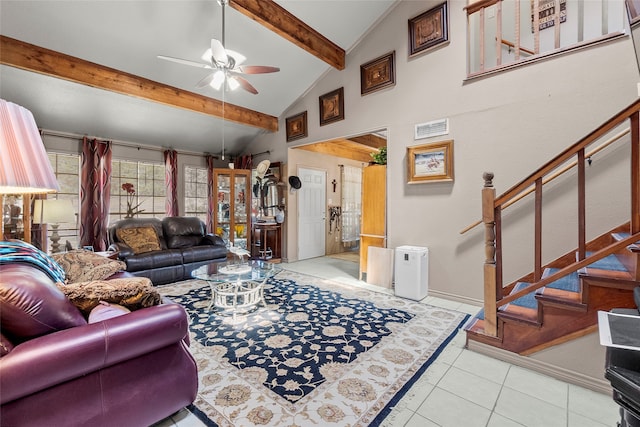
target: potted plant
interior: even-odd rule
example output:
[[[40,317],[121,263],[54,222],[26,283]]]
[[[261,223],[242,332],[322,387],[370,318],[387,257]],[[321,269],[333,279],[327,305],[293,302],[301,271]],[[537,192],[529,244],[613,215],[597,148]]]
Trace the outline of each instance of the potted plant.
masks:
[[[370,154],[373,159],[373,163],[375,164],[386,165],[387,163],[387,147],[385,146],[380,148],[379,148],[378,152],[374,152],[370,153]]]

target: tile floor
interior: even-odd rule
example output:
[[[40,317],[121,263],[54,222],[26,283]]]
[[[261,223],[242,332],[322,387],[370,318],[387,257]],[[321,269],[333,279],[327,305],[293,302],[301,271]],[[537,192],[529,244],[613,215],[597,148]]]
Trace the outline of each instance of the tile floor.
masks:
[[[618,408],[610,396],[560,381],[465,349],[465,334],[460,332],[425,373],[413,386],[382,424],[386,427],[462,427],[593,427],[616,426],[619,419]],[[358,267],[356,263],[325,257],[283,264],[284,268],[353,285],[368,287],[372,286],[358,280]],[[193,427],[204,425],[192,414],[184,409],[153,427]],[[478,312],[478,307],[429,296],[422,302],[472,314]],[[376,287],[377,290],[390,291]]]

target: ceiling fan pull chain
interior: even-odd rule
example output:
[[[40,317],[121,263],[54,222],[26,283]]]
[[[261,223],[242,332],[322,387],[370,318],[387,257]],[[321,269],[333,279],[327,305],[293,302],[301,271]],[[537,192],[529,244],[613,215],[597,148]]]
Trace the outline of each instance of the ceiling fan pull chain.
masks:
[[[222,45],[226,50],[225,37],[225,32],[226,34],[225,27],[225,7],[228,2],[227,0],[220,0],[220,2],[222,9]]]

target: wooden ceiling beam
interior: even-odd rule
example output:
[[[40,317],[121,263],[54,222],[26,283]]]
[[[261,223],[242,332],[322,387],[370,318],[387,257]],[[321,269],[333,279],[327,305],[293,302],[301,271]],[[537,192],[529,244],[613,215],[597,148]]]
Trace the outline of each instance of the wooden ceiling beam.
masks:
[[[334,43],[276,3],[272,0],[232,0],[228,3],[232,8],[247,16],[335,68],[342,71],[345,67],[345,51]]]
[[[73,82],[162,104],[222,118],[223,114],[222,102],[218,100],[180,89],[71,56],[0,35],[0,63],[21,69],[67,80]],[[278,118],[229,103],[224,103],[224,119],[237,123],[276,132],[278,128]]]
[[[292,148],[324,154],[337,157],[345,158],[366,163],[370,162],[372,160],[371,153],[375,152],[376,150],[361,144],[358,144],[346,139],[338,139],[334,140],[299,146]]]
[[[387,145],[387,140],[379,136],[372,134],[365,135],[354,137],[349,138],[349,140],[354,142],[378,149]]]

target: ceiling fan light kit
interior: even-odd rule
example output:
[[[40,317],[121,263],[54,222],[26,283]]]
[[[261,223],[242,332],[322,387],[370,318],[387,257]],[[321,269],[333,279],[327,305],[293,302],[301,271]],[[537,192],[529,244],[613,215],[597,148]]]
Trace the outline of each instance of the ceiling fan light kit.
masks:
[[[211,47],[207,49],[203,55],[203,60],[209,63],[204,63],[161,55],[158,55],[158,58],[186,65],[207,69],[215,70],[195,84],[197,88],[202,88],[208,85],[217,90],[224,89],[235,90],[240,87],[252,94],[258,94],[257,90],[248,80],[241,76],[241,74],[258,74],[271,73],[280,71],[279,67],[265,66],[240,65],[246,58],[242,55],[225,48],[225,7],[228,3],[228,0],[217,0],[222,8],[222,42],[216,39],[211,39]]]

